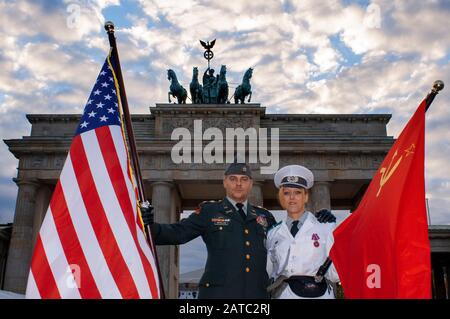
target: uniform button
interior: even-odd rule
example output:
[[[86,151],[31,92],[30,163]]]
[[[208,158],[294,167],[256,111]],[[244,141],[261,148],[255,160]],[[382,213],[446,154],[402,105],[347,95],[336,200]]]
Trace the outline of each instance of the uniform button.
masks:
[[[250,268],[248,267],[247,266],[245,270],[247,273],[250,272]]]
[[[244,230],[245,234],[249,234],[249,230],[247,229]]]
[[[222,230],[224,228],[221,226],[220,225],[219,230]]]
[[[248,254],[246,254],[246,259],[249,260],[250,259],[250,255]]]
[[[250,246],[250,242],[248,241],[245,242],[246,246]]]
[[[206,282],[205,287],[209,287],[210,285],[211,284],[207,283]]]

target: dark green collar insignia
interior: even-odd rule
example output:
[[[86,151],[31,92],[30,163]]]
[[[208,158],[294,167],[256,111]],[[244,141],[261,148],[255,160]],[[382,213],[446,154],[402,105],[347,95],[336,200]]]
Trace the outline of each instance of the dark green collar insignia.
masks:
[[[229,206],[231,206],[229,202],[225,199],[221,201],[223,202],[222,203],[224,208],[224,212],[225,214],[229,214],[233,212],[233,209]]]

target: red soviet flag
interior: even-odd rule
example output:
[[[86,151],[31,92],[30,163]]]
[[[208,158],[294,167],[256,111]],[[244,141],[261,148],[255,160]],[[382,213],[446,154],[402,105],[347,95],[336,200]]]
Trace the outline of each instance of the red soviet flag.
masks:
[[[425,203],[424,170],[424,140],[426,99],[420,105],[387,155],[374,176],[361,202],[355,212],[344,221],[334,232],[335,242],[329,254],[339,274],[346,298],[431,298],[431,279],[430,250]]]

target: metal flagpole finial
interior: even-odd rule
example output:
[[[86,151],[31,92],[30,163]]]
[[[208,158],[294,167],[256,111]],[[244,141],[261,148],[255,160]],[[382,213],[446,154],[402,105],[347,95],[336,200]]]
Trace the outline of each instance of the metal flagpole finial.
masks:
[[[426,100],[426,107],[425,111],[427,111],[433,101],[435,97],[444,87],[444,82],[440,80],[436,80],[433,84],[433,86],[430,93],[427,95]]]
[[[437,93],[443,89],[444,87],[444,82],[440,80],[436,80],[433,84],[432,91],[433,93]]]
[[[110,32],[114,32],[114,23],[111,21],[107,21],[104,26],[105,30],[109,33]]]

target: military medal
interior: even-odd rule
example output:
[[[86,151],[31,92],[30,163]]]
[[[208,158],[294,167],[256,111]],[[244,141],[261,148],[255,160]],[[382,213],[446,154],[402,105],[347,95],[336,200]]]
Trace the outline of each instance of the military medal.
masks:
[[[264,216],[260,215],[256,218],[257,223],[261,225],[262,227],[266,228],[268,227],[268,223],[266,218]]]
[[[230,219],[226,219],[222,217],[217,217],[219,218],[211,218],[211,221],[214,225],[219,226],[228,226],[230,222]]]
[[[314,247],[316,247],[316,248],[320,246],[319,241],[317,241],[321,238],[315,233],[313,234],[311,239],[315,242],[313,242]]]

